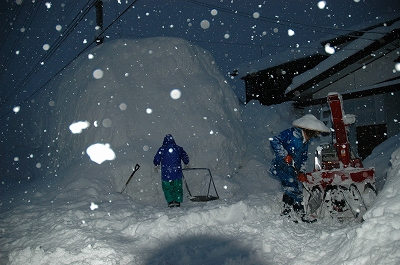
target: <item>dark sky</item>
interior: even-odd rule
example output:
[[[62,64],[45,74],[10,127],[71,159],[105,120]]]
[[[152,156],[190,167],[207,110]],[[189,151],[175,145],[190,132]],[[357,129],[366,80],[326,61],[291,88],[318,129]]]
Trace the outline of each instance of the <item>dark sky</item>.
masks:
[[[231,80],[227,73],[242,63],[255,60],[291,48],[300,47],[308,42],[314,42],[329,35],[336,35],[342,33],[341,29],[345,29],[358,24],[376,20],[383,17],[399,14],[399,0],[334,0],[330,1],[280,0],[150,0],[104,0],[104,16],[105,42],[119,38],[144,38],[162,36],[178,37],[183,38],[210,51],[214,55],[217,65],[237,92],[245,87],[241,80]],[[94,42],[96,19],[95,8],[88,8],[95,0],[0,0],[0,28],[2,33],[0,37],[0,117],[2,118],[16,106],[25,104],[39,95],[54,76],[72,61],[75,56],[95,46]]]

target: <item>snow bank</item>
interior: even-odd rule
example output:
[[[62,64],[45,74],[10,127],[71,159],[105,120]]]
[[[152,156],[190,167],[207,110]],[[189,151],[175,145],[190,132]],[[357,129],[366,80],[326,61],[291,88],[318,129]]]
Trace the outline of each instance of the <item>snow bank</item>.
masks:
[[[376,183],[377,191],[381,191],[386,181],[387,177],[387,172],[390,167],[390,160],[391,156],[396,149],[400,148],[400,134],[398,134],[388,139],[383,143],[374,148],[371,153],[363,162],[364,167],[368,168],[369,167],[375,167]]]
[[[160,37],[140,40],[119,40],[105,43],[96,47],[87,54],[77,59],[47,91],[49,96],[36,102],[33,119],[37,125],[34,138],[39,142],[53,143],[46,148],[52,165],[45,165],[58,172],[73,165],[81,165],[82,170],[89,170],[86,165],[92,163],[87,154],[89,147],[96,144],[110,152],[109,161],[103,162],[109,166],[103,168],[112,177],[114,189],[120,190],[128,179],[135,164],[140,164],[140,169],[135,175],[135,183],[126,190],[133,196],[145,199],[142,192],[159,193],[159,175],[153,171],[152,160],[165,135],[170,133],[189,155],[191,167],[208,167],[215,173],[225,176],[230,175],[238,169],[242,162],[241,158],[245,148],[240,120],[240,114],[237,98],[217,68],[210,53],[181,39]],[[81,132],[73,133],[72,129],[74,124],[79,125],[85,124]],[[91,159],[100,164],[102,159]]]
[[[342,239],[343,243],[339,249],[341,257],[351,257],[351,264],[397,264],[400,259],[400,253],[392,250],[400,248],[400,177],[400,149],[397,149],[391,156],[392,167],[389,171],[388,178],[383,189],[376,199],[374,204],[370,210],[363,215],[364,222],[358,226],[348,231],[346,235],[347,239]],[[330,259],[334,262],[334,259]]]
[[[293,109],[292,102],[286,102],[279,105],[265,106],[261,105],[258,101],[253,100],[248,103],[242,108],[243,126],[246,130],[246,140],[248,148],[247,152],[248,156],[248,160],[253,159],[264,162],[265,165],[269,165],[274,156],[273,152],[270,149],[270,144],[269,139],[280,132],[292,126],[292,121],[303,114]]]

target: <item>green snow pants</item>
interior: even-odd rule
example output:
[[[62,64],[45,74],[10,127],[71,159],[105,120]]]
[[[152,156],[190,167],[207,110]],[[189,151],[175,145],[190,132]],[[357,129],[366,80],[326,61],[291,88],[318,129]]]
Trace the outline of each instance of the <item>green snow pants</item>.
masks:
[[[168,203],[173,202],[182,202],[183,200],[183,196],[182,179],[178,179],[176,180],[166,181],[162,181],[162,188],[164,192],[165,198]]]

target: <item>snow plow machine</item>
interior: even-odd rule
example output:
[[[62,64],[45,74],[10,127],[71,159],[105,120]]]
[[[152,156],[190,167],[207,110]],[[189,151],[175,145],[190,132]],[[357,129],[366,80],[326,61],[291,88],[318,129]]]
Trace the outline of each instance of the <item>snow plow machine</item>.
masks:
[[[362,216],[372,204],[377,194],[375,183],[375,172],[374,168],[364,168],[361,159],[355,156],[351,150],[348,138],[348,126],[355,122],[355,115],[344,115],[342,98],[339,93],[333,92],[328,94],[327,100],[331,113],[333,132],[334,135],[332,143],[325,143],[318,146],[315,153],[315,158],[314,171],[311,173],[307,173],[307,181],[303,183],[303,199],[305,211],[309,215],[319,219],[331,218],[340,221],[362,221]]]

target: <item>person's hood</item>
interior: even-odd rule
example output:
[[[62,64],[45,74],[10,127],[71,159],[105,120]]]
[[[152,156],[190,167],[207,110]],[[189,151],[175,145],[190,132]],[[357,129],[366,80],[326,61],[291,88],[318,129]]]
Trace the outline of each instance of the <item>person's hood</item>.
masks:
[[[167,134],[164,138],[163,145],[167,145],[176,144],[174,139],[172,135],[171,134]]]

